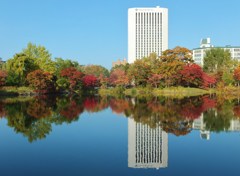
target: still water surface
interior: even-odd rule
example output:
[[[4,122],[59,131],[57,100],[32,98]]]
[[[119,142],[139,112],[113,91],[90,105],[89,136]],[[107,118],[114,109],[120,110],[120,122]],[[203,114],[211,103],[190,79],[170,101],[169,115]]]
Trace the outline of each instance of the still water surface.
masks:
[[[27,99],[2,99],[0,109],[0,158],[0,171],[2,176],[27,175],[64,175],[103,176],[122,175],[126,176],[183,175],[219,175],[240,176],[240,170],[239,166],[240,160],[240,106],[238,100],[225,100],[204,96],[179,100],[166,98],[157,98],[141,99],[123,98],[119,99],[94,97],[80,98],[66,97],[43,97]]]

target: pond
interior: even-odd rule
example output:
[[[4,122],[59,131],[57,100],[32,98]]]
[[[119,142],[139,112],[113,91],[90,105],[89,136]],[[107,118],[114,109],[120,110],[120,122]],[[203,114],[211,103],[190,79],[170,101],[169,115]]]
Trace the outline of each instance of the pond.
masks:
[[[122,98],[98,97],[55,97],[18,98],[5,98],[0,100],[0,163],[1,175],[8,176],[18,175],[31,176],[54,175],[110,176],[114,175],[135,176],[148,176],[160,175],[164,176],[181,175],[205,175],[223,175],[240,176],[240,171],[239,167],[240,159],[240,103],[239,99],[227,100],[217,97],[204,96],[180,99],[166,98],[162,97],[154,98],[134,98],[126,97]]]

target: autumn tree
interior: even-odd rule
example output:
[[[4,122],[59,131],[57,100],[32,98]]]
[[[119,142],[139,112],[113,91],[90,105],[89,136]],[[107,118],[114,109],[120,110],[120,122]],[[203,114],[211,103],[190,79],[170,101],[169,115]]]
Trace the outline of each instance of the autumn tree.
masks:
[[[60,75],[62,70],[68,68],[72,67],[76,68],[80,67],[79,66],[78,62],[70,60],[71,59],[56,58],[55,59],[55,64],[56,70],[55,74],[58,78]]]
[[[126,74],[128,70],[130,65],[129,63],[125,63],[127,64],[123,64],[117,65],[111,68],[110,73],[116,69],[120,69],[126,72]]]
[[[107,87],[109,83],[109,78],[105,76],[102,74],[99,76],[99,81],[101,88],[107,88]]]
[[[34,88],[35,90],[36,91],[40,93],[44,93],[52,91],[54,91],[54,78],[52,74],[47,72],[45,72],[41,70],[36,70],[32,72],[30,72],[27,76],[27,82],[28,82],[30,87]]]
[[[181,77],[181,83],[183,86],[187,86],[200,87],[202,85],[203,79],[203,73],[202,69],[199,65],[195,64],[186,64],[188,65],[184,65],[182,70],[180,71]]]
[[[183,66],[189,63],[193,63],[191,51],[189,49],[182,47],[176,47],[173,49],[169,49],[163,52],[160,58],[161,63],[159,67],[158,68],[158,74],[161,74],[166,87],[176,85],[178,85],[181,77],[180,76],[179,71],[183,69]]]
[[[87,75],[85,76],[84,76],[82,80],[83,82],[83,86],[86,88],[93,88],[97,86],[98,86],[98,79],[93,75]]]
[[[161,74],[152,74],[148,79],[148,84],[149,84],[154,87],[157,88],[158,88],[158,87],[160,84],[163,77]]]
[[[161,56],[162,57],[160,57],[163,62],[171,62],[175,60],[176,60],[186,63],[193,63],[192,54],[191,50],[190,50],[186,48],[177,46],[173,49],[169,49],[164,51],[163,52]]]
[[[234,75],[233,76],[238,85],[239,88],[240,78],[240,66],[238,66],[234,71]]]
[[[93,75],[98,78],[99,78],[99,77],[101,74],[107,77],[109,76],[109,72],[105,67],[98,65],[86,65],[88,66],[83,66],[83,73],[87,75]]]
[[[217,81],[215,76],[214,75],[210,75],[204,72],[203,71],[202,80],[203,78],[202,87],[205,88],[211,88],[215,86]]]
[[[58,86],[61,88],[68,89],[72,92],[80,91],[82,87],[82,79],[84,75],[82,72],[73,67],[68,68],[64,69],[61,72],[61,79],[60,77],[57,81]]]
[[[109,80],[110,84],[114,85],[115,86],[127,86],[129,84],[129,80],[127,75],[126,74],[124,70],[118,69],[116,69],[112,71],[110,75]]]
[[[3,70],[0,70],[0,86],[1,86],[5,85],[7,76],[7,72]]]
[[[131,83],[135,84],[137,86],[146,86],[147,84],[148,79],[151,74],[151,65],[145,61],[147,60],[145,59],[138,59],[132,64],[131,64],[128,70],[128,73],[127,73],[129,80],[130,78]]]

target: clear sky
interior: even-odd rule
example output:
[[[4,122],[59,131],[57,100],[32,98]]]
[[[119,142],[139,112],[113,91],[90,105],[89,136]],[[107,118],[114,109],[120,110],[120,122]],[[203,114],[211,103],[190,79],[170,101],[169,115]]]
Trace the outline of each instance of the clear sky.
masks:
[[[9,59],[16,53],[21,51],[30,42],[45,46],[52,54],[53,58],[58,57],[72,59],[77,61],[81,64],[99,64],[111,69],[111,63],[119,58],[127,57],[127,16],[128,8],[135,7],[153,7],[157,6],[164,7],[169,9],[169,49],[178,46],[183,46],[190,49],[198,47],[201,38],[210,37],[213,45],[240,45],[240,1],[238,0],[0,0],[0,56],[5,60]]]

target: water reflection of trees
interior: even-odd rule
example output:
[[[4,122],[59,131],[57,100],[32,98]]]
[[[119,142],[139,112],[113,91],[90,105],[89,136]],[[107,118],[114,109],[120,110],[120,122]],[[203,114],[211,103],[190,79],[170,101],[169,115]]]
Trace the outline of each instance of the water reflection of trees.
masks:
[[[164,131],[178,135],[185,135],[191,132],[194,120],[199,118],[202,114],[206,130],[218,132],[229,129],[232,120],[240,118],[240,105],[238,100],[228,100],[228,101],[207,96],[196,97],[180,99],[174,99],[161,97],[148,99],[142,98],[123,98],[119,99],[106,97],[102,98],[96,96],[88,97],[37,97],[24,101],[18,101],[17,99],[13,101],[8,101],[4,100],[0,101],[0,117],[6,117],[9,126],[13,128],[15,132],[20,133],[27,137],[29,141],[32,141],[45,138],[51,131],[53,124],[58,125],[65,123],[71,123],[78,120],[83,112],[93,113],[101,111],[107,108],[111,108],[112,111],[117,114],[123,114],[125,117],[134,119],[138,123],[147,124],[152,128],[161,127]]]

